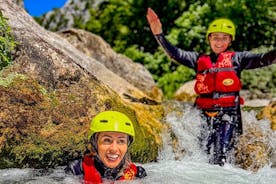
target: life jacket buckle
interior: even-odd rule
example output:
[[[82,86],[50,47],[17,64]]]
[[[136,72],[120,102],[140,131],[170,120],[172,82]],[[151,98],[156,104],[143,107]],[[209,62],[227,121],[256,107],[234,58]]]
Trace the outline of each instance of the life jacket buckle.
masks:
[[[213,99],[217,99],[220,98],[220,93],[216,92],[213,92]]]
[[[218,111],[212,112],[205,111],[206,115],[207,115],[212,118],[213,118],[218,115],[219,112]]]

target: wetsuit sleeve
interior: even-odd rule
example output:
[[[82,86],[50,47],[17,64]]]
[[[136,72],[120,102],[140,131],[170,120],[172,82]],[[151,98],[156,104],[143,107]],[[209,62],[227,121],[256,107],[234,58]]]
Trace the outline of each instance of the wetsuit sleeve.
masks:
[[[137,170],[136,177],[139,178],[143,178],[147,176],[147,174],[144,168],[140,166],[136,166]]]
[[[196,69],[196,63],[199,56],[200,55],[196,52],[189,51],[185,51],[174,46],[166,39],[163,33],[160,34],[156,35],[155,36],[155,37],[160,46],[163,48],[167,55],[173,59],[175,61],[180,64],[182,64],[190,68]]]
[[[77,159],[79,160],[75,160],[71,162],[66,166],[65,171],[66,174],[81,175],[83,175],[82,160],[83,159]]]
[[[240,61],[240,64],[241,70],[246,69],[253,69],[262,67],[270,65],[276,63],[276,49],[273,50],[266,53],[256,54],[249,52],[237,52],[237,61]]]

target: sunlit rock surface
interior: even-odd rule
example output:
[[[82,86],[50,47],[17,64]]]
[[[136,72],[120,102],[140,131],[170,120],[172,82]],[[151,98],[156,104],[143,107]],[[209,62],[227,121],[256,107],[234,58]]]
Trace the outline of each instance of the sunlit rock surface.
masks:
[[[196,92],[195,94],[194,88],[195,80],[193,80],[188,82],[187,82],[180,87],[174,94],[173,99],[181,101],[185,101],[194,102],[196,97]]]
[[[261,119],[266,118],[270,120],[271,122],[271,129],[275,131],[276,129],[276,101],[272,101],[269,105],[262,109],[262,111],[258,114],[258,118]]]
[[[267,133],[263,133],[261,129],[259,129],[253,126],[245,130],[244,134],[240,137],[238,146],[236,152],[236,162],[241,168],[253,171],[257,171],[264,166],[269,164],[269,163],[273,148],[270,145],[269,141],[267,138],[268,134]]]
[[[100,62],[106,66],[110,70],[130,83],[144,92],[150,97],[159,101],[162,100],[162,93],[160,89],[156,85],[150,73],[146,70],[144,66],[138,63],[135,63],[124,55],[114,52],[108,44],[100,37],[84,30],[76,29],[70,29],[64,30],[59,32],[59,34],[76,47],[76,48],[90,57]]]

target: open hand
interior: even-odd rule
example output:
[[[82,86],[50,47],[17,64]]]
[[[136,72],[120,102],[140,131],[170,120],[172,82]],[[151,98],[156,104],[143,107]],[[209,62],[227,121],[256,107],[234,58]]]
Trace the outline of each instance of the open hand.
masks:
[[[152,32],[155,36],[156,35],[162,33],[162,25],[156,13],[150,8],[148,8],[147,12],[147,16],[146,16]]]

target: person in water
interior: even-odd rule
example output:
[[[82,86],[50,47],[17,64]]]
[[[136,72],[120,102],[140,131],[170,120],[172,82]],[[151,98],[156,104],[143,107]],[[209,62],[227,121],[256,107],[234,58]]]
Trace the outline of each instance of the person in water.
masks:
[[[203,126],[202,133],[201,143],[207,153],[211,155],[210,163],[222,165],[226,162],[232,162],[229,156],[234,149],[237,139],[242,133],[242,129],[241,110],[240,105],[244,102],[239,93],[242,87],[240,79],[241,71],[245,69],[253,69],[270,65],[276,63],[276,51],[275,49],[266,53],[256,54],[246,51],[240,52],[230,51],[229,47],[235,39],[236,31],[235,26],[231,20],[224,18],[217,19],[210,23],[206,35],[206,39],[210,46],[212,51],[209,55],[181,49],[174,46],[167,40],[162,32],[162,25],[156,13],[149,7],[146,16],[152,32],[157,41],[166,53],[169,56],[175,61],[195,70],[196,74],[196,80],[194,89],[198,96],[195,101],[195,106],[201,110],[202,116],[207,123]]]
[[[83,158],[69,163],[65,169],[66,173],[71,173],[75,175],[83,175],[84,183],[93,183],[93,184],[109,182],[113,182],[117,180],[132,180],[138,178],[144,178],[147,174],[144,168],[140,166],[137,166],[133,163],[131,161],[128,155],[128,150],[129,146],[133,143],[135,136],[134,128],[132,123],[130,119],[124,114],[120,112],[114,111],[104,111],[95,116],[90,124],[90,128],[88,137],[91,147],[92,148],[88,148]]]

